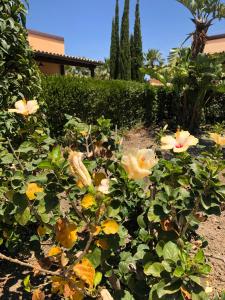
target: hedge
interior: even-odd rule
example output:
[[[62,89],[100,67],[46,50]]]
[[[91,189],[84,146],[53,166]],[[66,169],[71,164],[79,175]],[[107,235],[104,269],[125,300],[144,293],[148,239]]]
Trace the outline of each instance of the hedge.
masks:
[[[71,76],[49,76],[42,78],[43,97],[47,105],[47,110],[46,112],[48,120],[55,134],[60,134],[65,123],[65,114],[73,115],[78,117],[83,121],[90,123],[95,123],[97,118],[103,116],[112,120],[113,124],[117,124],[120,127],[130,127],[138,122],[153,122],[153,108],[156,97],[156,89],[146,84],[142,83],[114,80],[116,81],[102,80],[97,80],[88,78],[75,78]]]
[[[138,122],[142,122],[150,124],[154,122],[159,124],[163,121],[169,124],[170,127],[179,125],[179,111],[178,107],[179,101],[178,96],[171,89],[162,87],[153,87],[146,83],[140,83],[132,81],[108,80],[97,80],[90,78],[76,78],[72,76],[48,76],[42,78],[42,97],[45,101],[47,106],[46,113],[51,129],[55,135],[61,135],[64,125],[66,121],[65,114],[67,114],[79,117],[82,121],[95,124],[97,118],[103,116],[111,119],[113,124],[117,124],[120,127],[131,127]],[[204,111],[205,122],[210,123],[224,120],[225,112],[225,107],[224,94],[217,94],[215,97],[211,96],[209,104]]]

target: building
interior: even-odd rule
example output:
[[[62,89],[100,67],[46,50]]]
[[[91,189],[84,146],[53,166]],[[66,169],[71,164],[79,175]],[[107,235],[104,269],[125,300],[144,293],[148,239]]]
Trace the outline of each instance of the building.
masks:
[[[225,34],[219,34],[221,35],[216,35],[208,36],[207,39],[206,45],[204,51],[206,53],[212,54],[225,52]]]
[[[65,66],[77,66],[87,68],[89,69],[92,77],[94,77],[95,72],[95,68],[103,64],[101,61],[97,61],[81,57],[69,56],[65,54],[64,38],[59,36],[54,35],[32,30],[28,30],[28,40],[30,45],[34,52],[34,57],[37,62],[40,69],[44,74],[49,75],[58,74],[65,75]]]

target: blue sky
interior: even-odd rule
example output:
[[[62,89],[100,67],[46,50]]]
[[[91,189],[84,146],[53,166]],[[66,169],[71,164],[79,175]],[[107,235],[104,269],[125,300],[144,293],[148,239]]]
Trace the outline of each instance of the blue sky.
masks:
[[[33,29],[65,37],[66,54],[85,57],[102,60],[109,55],[111,28],[111,24],[114,14],[115,0],[30,0],[30,4],[27,22],[27,27]],[[170,49],[179,46],[185,38],[194,28],[190,19],[191,16],[185,8],[175,0],[140,0],[143,43],[144,52],[151,48],[158,48],[166,58]],[[209,34],[216,34],[225,33],[225,21],[216,22],[209,32]],[[130,0],[130,25],[131,31],[133,31],[134,15],[136,0]],[[122,15],[124,0],[120,0],[120,15]]]

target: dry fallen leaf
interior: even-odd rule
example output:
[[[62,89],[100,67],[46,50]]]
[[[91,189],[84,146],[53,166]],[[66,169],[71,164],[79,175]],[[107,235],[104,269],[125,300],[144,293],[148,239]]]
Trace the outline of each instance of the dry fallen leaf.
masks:
[[[102,300],[115,300],[113,298],[107,289],[102,289],[100,293],[100,294],[102,298]]]
[[[183,287],[180,288],[180,289],[183,296],[184,296],[185,300],[191,300],[192,298],[190,293]]]
[[[61,259],[61,265],[64,267],[68,264],[69,260],[64,252],[63,254],[62,252]]]
[[[45,293],[42,291],[38,289],[37,289],[35,290],[34,291],[32,296],[32,300],[44,300],[45,298]]]

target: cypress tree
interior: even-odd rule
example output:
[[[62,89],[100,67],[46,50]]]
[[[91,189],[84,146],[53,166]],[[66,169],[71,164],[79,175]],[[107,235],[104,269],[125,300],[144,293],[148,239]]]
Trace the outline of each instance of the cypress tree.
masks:
[[[142,42],[141,26],[140,15],[140,9],[139,0],[137,0],[136,7],[135,16],[134,35],[134,55],[133,60],[134,68],[133,79],[138,81],[142,81],[143,76],[139,70],[143,65],[143,61]]]
[[[131,60],[130,45],[129,26],[129,0],[125,0],[124,10],[122,19],[121,32],[120,51],[120,75],[121,79],[128,80],[132,79],[131,78]]]
[[[134,80],[136,79],[134,77],[136,72],[135,71],[135,52],[134,37],[132,33],[131,35],[130,40],[130,44],[131,60],[131,79]]]
[[[120,45],[119,28],[119,2],[120,1],[116,0],[115,17],[115,54],[115,74],[114,78],[117,79],[121,78],[120,77]]]
[[[113,17],[112,26],[111,39],[110,56],[110,78],[113,79],[115,78],[116,62],[116,48],[115,31],[115,21]]]

